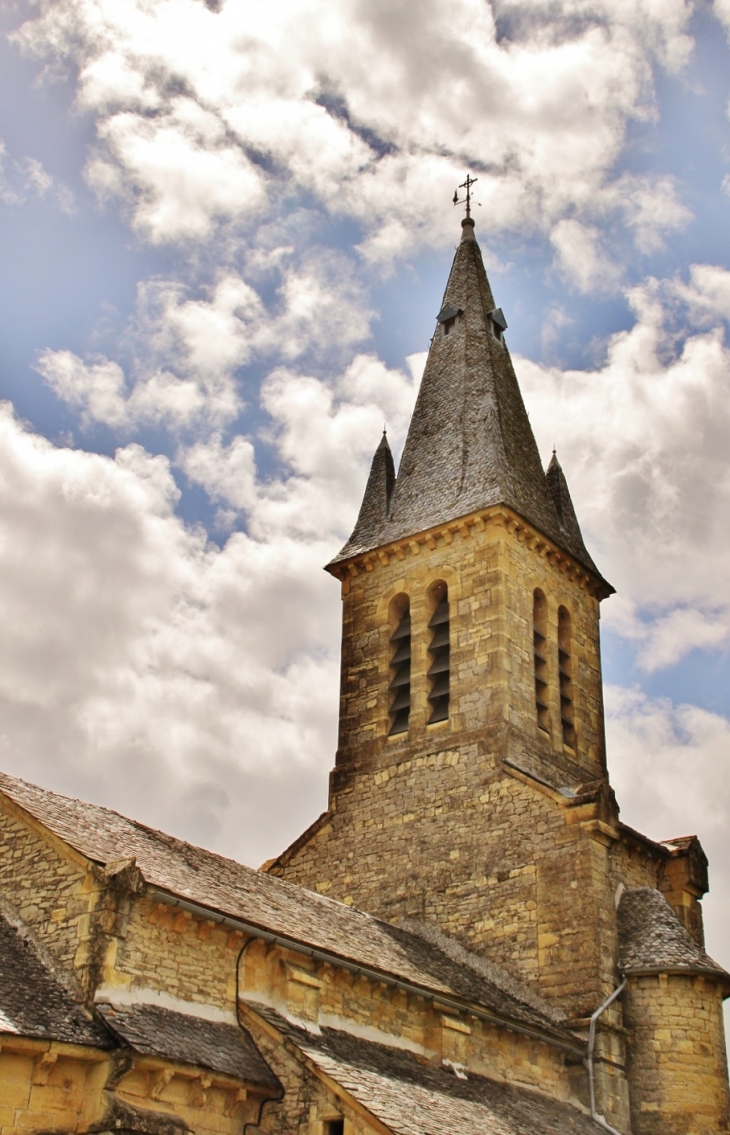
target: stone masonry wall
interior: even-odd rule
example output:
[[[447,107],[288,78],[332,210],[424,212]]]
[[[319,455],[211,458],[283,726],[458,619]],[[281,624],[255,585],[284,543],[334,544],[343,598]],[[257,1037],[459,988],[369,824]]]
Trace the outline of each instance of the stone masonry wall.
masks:
[[[557,564],[542,540],[503,512],[414,542],[419,551],[377,558],[345,583],[340,746],[332,779],[331,814],[313,837],[272,867],[273,872],[394,920],[408,915],[434,920],[445,931],[532,981],[574,1015],[590,1013],[614,984],[615,912],[606,863],[608,851],[582,824],[596,817],[587,813],[578,823],[566,822],[571,796],[583,784],[605,781],[597,599]],[[451,702],[448,722],[427,726],[429,590],[438,579],[448,584],[451,610]],[[411,713],[408,733],[389,738],[390,606],[400,593],[409,595],[412,625]],[[539,586],[548,598],[548,687],[551,711],[551,735],[537,729],[533,655],[533,590]],[[558,607],[571,610],[576,751],[562,746],[557,639]],[[544,791],[539,777],[569,792]],[[516,775],[512,764],[532,774],[532,779]]]
[[[411,994],[324,963],[316,966],[311,960],[290,951],[267,948],[263,942],[254,942],[247,948],[241,976],[241,996],[246,1000],[279,1006],[285,1013],[314,1024],[347,1030],[353,1028],[375,1040],[404,1044],[437,1064],[444,1058],[461,1063],[471,1070],[496,1079],[522,1083],[558,1099],[586,1102],[587,1081],[582,1067],[576,1078],[562,1051],[539,1040],[492,1025],[473,1016],[445,1012],[427,998]]]
[[[625,1019],[631,1032],[628,1053],[628,1063],[633,1135],[718,1135],[729,1130],[728,1072],[725,1050],[721,993],[712,981],[702,977],[661,974],[631,978],[626,998]]]
[[[74,972],[82,981],[91,962],[92,920],[98,899],[99,886],[84,860],[29,820],[5,798],[0,797],[0,893],[49,951],[55,962],[70,974]]]

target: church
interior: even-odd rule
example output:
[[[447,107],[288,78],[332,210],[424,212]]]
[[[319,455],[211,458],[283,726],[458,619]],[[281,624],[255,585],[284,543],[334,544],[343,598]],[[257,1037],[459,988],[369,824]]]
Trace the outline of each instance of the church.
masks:
[[[377,448],[352,536],[326,569],[339,582],[343,614],[339,738],[326,809],[290,847],[257,871],[96,806],[0,774],[0,1133],[146,1133],[150,1135],[571,1135],[711,1135],[730,1130],[730,1098],[722,1009],[730,977],[704,950],[701,900],[708,888],[707,859],[694,835],[657,843],[622,823],[610,783],[605,744],[599,625],[600,602],[613,592],[586,548],[558,456],[542,466],[505,340],[507,322],[493,297],[467,208],[398,473],[385,435]]]

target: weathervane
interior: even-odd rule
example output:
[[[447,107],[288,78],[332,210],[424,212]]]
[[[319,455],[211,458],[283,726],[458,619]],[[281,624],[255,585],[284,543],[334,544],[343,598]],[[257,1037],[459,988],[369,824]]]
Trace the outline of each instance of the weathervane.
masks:
[[[479,179],[472,179],[468,173],[465,182],[458,187],[466,190],[465,198],[459,200],[458,189],[454,192],[453,203],[455,205],[462,203],[466,203],[466,218],[470,220],[471,214],[470,210],[471,200],[471,188]]]

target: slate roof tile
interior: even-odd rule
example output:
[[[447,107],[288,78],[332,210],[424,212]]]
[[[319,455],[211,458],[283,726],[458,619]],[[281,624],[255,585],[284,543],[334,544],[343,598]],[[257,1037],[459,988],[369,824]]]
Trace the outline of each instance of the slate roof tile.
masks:
[[[730,985],[730,976],[694,941],[662,894],[650,886],[623,890],[618,909],[619,947],[619,964],[622,971],[629,974],[643,971],[684,970],[695,973],[705,973],[725,979]]]
[[[385,973],[441,995],[462,998],[522,1024],[575,1045],[577,1039],[560,1023],[563,1017],[519,981],[505,977],[500,984],[477,967],[455,959],[433,942],[331,899],[154,830],[106,808],[65,797],[0,773],[0,790],[66,842],[92,860],[102,864],[132,858],[148,884],[204,906],[368,968]]]
[[[457,1078],[453,1070],[428,1064],[411,1052],[366,1040],[338,1030],[325,1028],[317,1035],[286,1020],[270,1007],[252,1004],[248,1007],[270,1023],[322,1072],[333,1079],[396,1135],[571,1135],[595,1135],[596,1128],[589,1117],[567,1104],[552,1100],[535,1092],[469,1072],[466,1079]]]
[[[111,1038],[104,1028],[89,1015],[81,1004],[58,979],[48,963],[42,959],[34,943],[22,926],[0,915],[0,1033],[10,1033],[26,1037],[105,1048],[114,1047]]]
[[[142,1004],[116,1006],[102,1002],[97,1008],[110,1030],[135,1052],[208,1069],[242,1079],[253,1084],[279,1088],[279,1082],[265,1061],[248,1032],[234,1024],[210,1021],[191,1015],[180,1013],[158,1005]]]

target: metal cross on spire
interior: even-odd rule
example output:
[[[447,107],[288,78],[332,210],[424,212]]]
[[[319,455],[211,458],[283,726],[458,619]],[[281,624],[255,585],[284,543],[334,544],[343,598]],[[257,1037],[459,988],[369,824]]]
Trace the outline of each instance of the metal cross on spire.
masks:
[[[471,178],[470,174],[467,174],[466,180],[457,188],[466,190],[465,197],[460,199],[458,195],[458,189],[454,192],[453,203],[455,205],[462,203],[466,203],[466,219],[470,218],[471,214],[470,210],[471,200],[471,187],[479,180]]]

